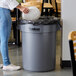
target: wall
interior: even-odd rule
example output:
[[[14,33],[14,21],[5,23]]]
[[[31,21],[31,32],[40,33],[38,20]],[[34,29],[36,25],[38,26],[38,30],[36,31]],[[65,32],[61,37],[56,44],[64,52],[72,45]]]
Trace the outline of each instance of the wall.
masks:
[[[70,54],[69,49],[68,36],[69,32],[73,30],[76,30],[76,0],[62,0],[61,9],[61,17],[63,20],[63,26],[62,31],[63,29],[62,34],[62,60],[70,60]]]

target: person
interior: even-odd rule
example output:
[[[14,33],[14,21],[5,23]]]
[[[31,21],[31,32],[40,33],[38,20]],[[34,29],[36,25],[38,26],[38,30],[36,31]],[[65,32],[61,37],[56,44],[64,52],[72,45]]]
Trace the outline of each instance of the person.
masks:
[[[12,20],[11,22],[10,10],[14,10],[12,9],[16,8],[25,13],[28,13],[29,11],[29,9],[20,5],[19,4],[16,0],[0,0],[0,51],[2,56],[3,64],[3,66],[1,63],[0,67],[3,67],[3,70],[8,70],[12,71],[13,70],[18,70],[22,68],[19,66],[18,66],[11,64],[8,51],[8,41],[10,34],[11,30]]]

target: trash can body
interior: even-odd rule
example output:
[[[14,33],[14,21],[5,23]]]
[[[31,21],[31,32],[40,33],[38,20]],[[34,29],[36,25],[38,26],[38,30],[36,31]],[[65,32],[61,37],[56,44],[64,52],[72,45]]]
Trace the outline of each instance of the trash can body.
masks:
[[[56,59],[56,32],[57,26],[56,24],[48,25],[41,25],[35,26],[32,24],[21,24],[21,27],[20,28],[22,32],[22,48],[23,62],[23,67],[25,70],[41,72],[39,71],[48,71],[53,70],[55,69]]]

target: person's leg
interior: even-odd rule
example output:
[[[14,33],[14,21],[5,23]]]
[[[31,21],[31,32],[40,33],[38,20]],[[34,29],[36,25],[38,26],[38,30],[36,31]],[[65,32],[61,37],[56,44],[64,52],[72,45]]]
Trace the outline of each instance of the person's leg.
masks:
[[[8,52],[8,41],[11,30],[11,20],[10,11],[7,9],[0,8],[0,35],[1,47],[1,51],[3,62],[3,70],[11,70],[11,71],[15,70],[19,70],[21,67],[20,66],[16,66],[10,63]]]
[[[11,22],[10,11],[6,9],[1,8],[0,11],[1,11],[0,14],[1,14],[0,17],[0,23],[1,21],[0,26],[0,32],[1,46],[1,52],[3,61],[3,65],[7,66],[8,64],[9,66],[10,62],[8,52],[8,40],[11,29]]]

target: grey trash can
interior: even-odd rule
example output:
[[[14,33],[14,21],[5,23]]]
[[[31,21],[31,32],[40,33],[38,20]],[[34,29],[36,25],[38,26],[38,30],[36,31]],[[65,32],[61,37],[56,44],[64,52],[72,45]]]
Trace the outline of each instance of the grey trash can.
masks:
[[[43,71],[48,71],[53,70],[55,69],[56,53],[56,33],[58,26],[57,24],[58,20],[57,18],[51,17],[41,17],[41,18],[35,21],[27,21],[23,20],[19,22],[21,23],[19,25],[22,32],[22,47],[23,63],[23,67],[25,70],[34,71],[40,72]]]

